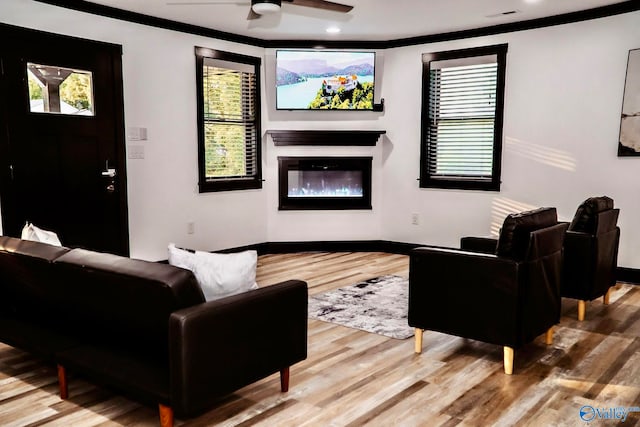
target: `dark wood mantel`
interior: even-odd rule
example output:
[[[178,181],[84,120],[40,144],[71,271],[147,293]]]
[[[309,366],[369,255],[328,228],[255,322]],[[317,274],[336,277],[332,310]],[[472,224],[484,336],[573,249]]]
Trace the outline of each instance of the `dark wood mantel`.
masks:
[[[336,146],[375,146],[380,136],[387,132],[383,130],[267,130],[266,134],[270,135],[276,146],[297,145],[313,145]]]

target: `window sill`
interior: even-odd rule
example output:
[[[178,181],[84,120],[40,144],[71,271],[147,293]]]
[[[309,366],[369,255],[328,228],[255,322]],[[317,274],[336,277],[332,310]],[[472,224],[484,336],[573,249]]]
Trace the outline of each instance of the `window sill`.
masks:
[[[428,178],[420,180],[420,188],[430,188],[449,189],[470,190],[495,191],[500,191],[500,181],[496,182],[488,180],[474,180],[450,178]]]
[[[217,192],[224,191],[249,190],[254,189],[262,189],[262,179],[232,179],[216,181],[208,181],[203,183],[199,183],[199,193]]]

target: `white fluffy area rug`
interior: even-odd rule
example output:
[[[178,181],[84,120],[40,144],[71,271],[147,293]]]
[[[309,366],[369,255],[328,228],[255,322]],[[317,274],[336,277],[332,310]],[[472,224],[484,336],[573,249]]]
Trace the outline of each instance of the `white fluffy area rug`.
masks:
[[[385,275],[354,284],[350,286],[315,295],[309,296],[309,317],[312,318],[374,333],[397,339],[406,339],[413,336],[413,328],[409,327],[407,319],[408,305],[408,279],[399,276]]]

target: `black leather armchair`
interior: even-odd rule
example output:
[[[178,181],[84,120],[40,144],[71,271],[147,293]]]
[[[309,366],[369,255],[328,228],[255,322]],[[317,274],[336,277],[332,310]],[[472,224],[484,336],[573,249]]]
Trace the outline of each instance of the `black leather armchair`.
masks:
[[[609,300],[610,287],[615,284],[615,272],[617,265],[617,260],[620,232],[617,222],[619,209],[613,209],[613,200],[607,196],[589,198],[579,206],[566,234],[565,245],[563,276],[561,291],[563,297],[578,299],[578,320],[584,320],[586,307],[586,302],[602,296],[604,304],[608,304]]]
[[[415,328],[415,352],[421,354],[423,330],[432,330],[504,346],[504,369],[506,374],[512,374],[514,351],[546,331],[547,344],[552,343],[552,326],[560,321],[560,284],[562,269],[562,246],[567,224],[558,224],[556,208],[541,208],[533,211],[509,215],[505,220],[498,241],[486,239],[467,239],[462,242],[476,244],[473,250],[424,247],[414,249],[410,255],[408,323]],[[480,253],[492,248],[494,253]]]

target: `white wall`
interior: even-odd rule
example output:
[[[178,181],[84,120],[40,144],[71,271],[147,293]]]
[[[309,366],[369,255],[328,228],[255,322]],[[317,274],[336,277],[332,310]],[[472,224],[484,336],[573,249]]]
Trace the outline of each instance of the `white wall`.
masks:
[[[382,137],[374,147],[345,146],[341,147],[313,146],[275,146],[270,137],[265,137],[263,142],[266,146],[263,157],[267,163],[263,173],[266,180],[267,198],[266,210],[268,219],[267,230],[268,241],[315,241],[338,240],[363,240],[380,239],[382,234],[381,226],[384,197],[382,193]],[[372,156],[372,210],[316,211],[278,211],[278,156]],[[275,109],[275,50],[269,48],[265,53],[265,96],[267,103],[264,109],[264,130],[282,130],[287,129],[310,130],[385,130],[384,113],[355,111],[284,111]],[[383,89],[384,52],[376,52],[375,101],[378,102]]]
[[[497,231],[506,213],[539,206],[556,206],[561,219],[570,220],[580,202],[590,196],[609,195],[621,210],[619,222],[622,232],[619,255],[619,266],[640,268],[640,253],[635,249],[640,238],[639,158],[617,158],[617,145],[628,50],[640,47],[640,12],[578,23],[501,35],[394,49],[385,52],[385,93],[390,154],[383,165],[383,238],[389,240],[457,246],[461,235],[488,235]],[[508,42],[506,82],[502,185],[500,192],[418,189],[419,166],[421,53],[478,46]],[[411,225],[412,212],[420,213],[421,225]]]
[[[264,49],[139,25],[68,10],[26,0],[1,0],[0,5],[0,22],[79,37],[115,43],[123,46],[123,66],[125,123],[127,127],[144,127],[148,129],[148,141],[126,145],[144,145],[145,158],[127,160],[129,217],[131,256],[139,258],[157,260],[167,258],[166,247],[169,242],[196,249],[213,250],[266,241],[266,191],[246,191],[197,194],[197,139],[195,65],[194,45],[263,57]],[[187,224],[191,221],[195,222],[195,234],[187,234]]]
[[[640,257],[633,244],[640,239],[640,202],[636,172],[640,158],[617,158],[616,149],[628,49],[640,47],[640,12],[555,27],[480,38],[378,51],[376,98],[385,97],[385,113],[303,112],[274,111],[274,51],[107,19],[24,0],[3,0],[0,4],[0,22],[120,44],[124,47],[123,63],[126,127],[148,127],[149,140],[144,143],[146,159],[127,161],[131,256],[153,260],[166,258],[166,244],[171,241],[196,249],[211,250],[268,241],[385,239],[396,241],[455,246],[462,235],[486,235],[496,231],[507,212],[545,205],[557,206],[561,219],[570,219],[579,203],[590,195],[611,195],[621,210],[619,223],[622,229],[619,265],[640,269]],[[508,43],[502,186],[501,192],[418,189],[421,92],[421,53],[498,43]],[[362,129],[387,131],[375,147],[275,147],[269,137],[263,138],[263,173],[265,181],[263,190],[197,194],[197,145],[194,45],[263,57],[263,129]],[[373,211],[278,212],[277,207],[277,157],[287,155],[373,155]],[[196,234],[186,234],[188,221],[196,222]],[[420,225],[411,225],[411,213],[419,213]]]

